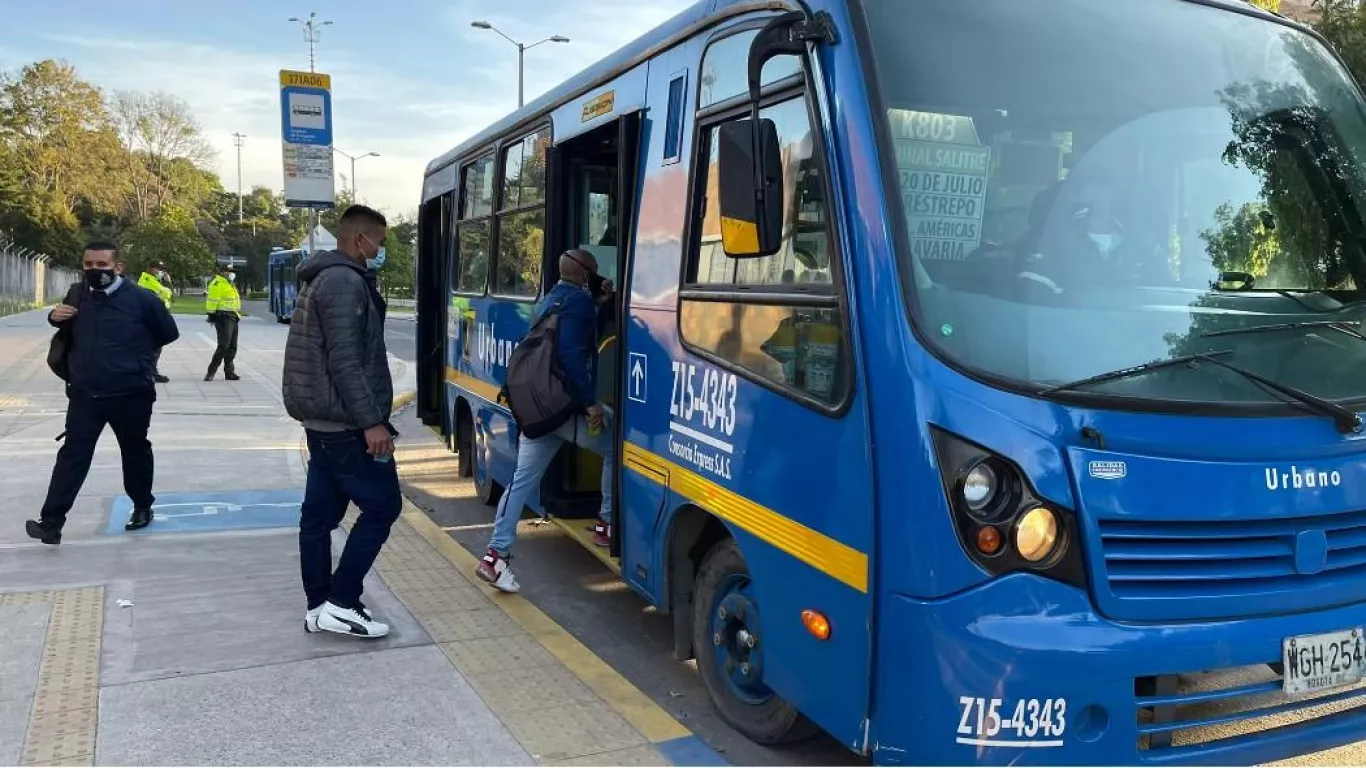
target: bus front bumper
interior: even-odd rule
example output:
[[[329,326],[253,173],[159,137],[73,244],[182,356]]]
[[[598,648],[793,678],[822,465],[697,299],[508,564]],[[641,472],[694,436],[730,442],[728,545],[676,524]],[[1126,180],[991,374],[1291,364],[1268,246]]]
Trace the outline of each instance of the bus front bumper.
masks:
[[[1366,739],[1366,687],[1358,686],[1293,697],[1282,692],[1281,676],[1271,665],[1280,661],[1285,638],[1349,630],[1366,625],[1366,607],[1359,604],[1310,613],[1232,621],[1157,625],[1117,624],[1097,614],[1082,590],[1031,575],[1006,576],[959,595],[931,602],[892,594],[881,611],[875,700],[869,746],[878,764],[1183,764],[1248,765],[1314,752]],[[1366,744],[1352,762],[1366,764]]]

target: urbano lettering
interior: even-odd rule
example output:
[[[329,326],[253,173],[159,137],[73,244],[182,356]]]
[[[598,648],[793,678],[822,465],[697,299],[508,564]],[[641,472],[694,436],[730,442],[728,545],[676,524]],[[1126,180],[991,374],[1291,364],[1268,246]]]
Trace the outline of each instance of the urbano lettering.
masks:
[[[1271,491],[1286,490],[1312,489],[1341,486],[1342,480],[1340,472],[1336,471],[1323,471],[1310,468],[1302,469],[1292,465],[1287,472],[1273,467],[1267,467],[1264,472],[1266,488]]]

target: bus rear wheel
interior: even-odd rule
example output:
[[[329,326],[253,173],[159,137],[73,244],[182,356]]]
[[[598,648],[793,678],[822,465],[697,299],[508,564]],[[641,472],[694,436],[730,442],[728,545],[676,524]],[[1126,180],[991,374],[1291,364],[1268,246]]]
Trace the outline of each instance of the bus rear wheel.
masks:
[[[789,743],[808,738],[817,732],[817,727],[764,684],[765,652],[762,617],[747,567],[734,539],[725,539],[714,546],[704,559],[695,581],[693,612],[693,642],[699,672],[711,700],[723,720],[750,740],[765,745]]]

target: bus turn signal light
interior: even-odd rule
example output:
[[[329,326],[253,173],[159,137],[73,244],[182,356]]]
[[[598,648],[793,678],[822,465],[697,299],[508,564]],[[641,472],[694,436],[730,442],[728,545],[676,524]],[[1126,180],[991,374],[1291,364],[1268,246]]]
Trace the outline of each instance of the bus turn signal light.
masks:
[[[801,617],[804,625],[810,634],[819,640],[824,641],[830,637],[831,631],[831,627],[827,618],[820,612],[810,609],[802,610]]]
[[[977,547],[982,554],[989,555],[994,555],[999,552],[1002,544],[1002,537],[999,529],[994,526],[985,526],[978,531],[977,536]]]

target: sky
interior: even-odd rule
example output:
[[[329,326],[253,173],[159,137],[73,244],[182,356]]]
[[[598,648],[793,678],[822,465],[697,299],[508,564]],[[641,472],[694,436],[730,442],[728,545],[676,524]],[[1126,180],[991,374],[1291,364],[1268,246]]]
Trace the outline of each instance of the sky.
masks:
[[[517,48],[495,33],[471,28],[471,21],[487,20],[509,36],[528,44],[557,34],[571,38],[568,44],[547,43],[526,52],[526,98],[527,102],[691,5],[693,0],[399,0],[379,2],[356,0],[236,0],[227,4],[189,0],[126,0],[117,4],[91,0],[0,0],[0,70],[10,71],[48,57],[74,64],[81,76],[109,94],[119,90],[166,91],[186,100],[217,155],[211,164],[230,192],[238,186],[233,132],[246,134],[241,157],[243,190],[259,185],[283,189],[278,70],[308,70],[308,48],[301,25],[287,20],[314,12],[334,24],[321,28],[316,69],[333,77],[334,147],[352,155],[379,152],[356,163],[356,192],[361,201],[397,215],[416,211],[425,164],[517,107]],[[337,189],[349,184],[350,161],[339,155]]]

